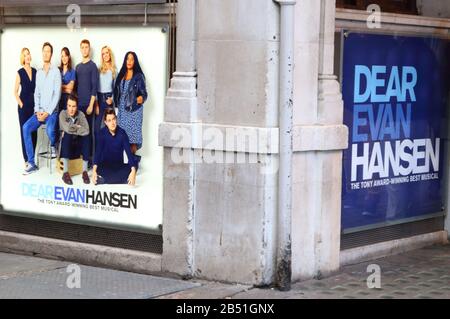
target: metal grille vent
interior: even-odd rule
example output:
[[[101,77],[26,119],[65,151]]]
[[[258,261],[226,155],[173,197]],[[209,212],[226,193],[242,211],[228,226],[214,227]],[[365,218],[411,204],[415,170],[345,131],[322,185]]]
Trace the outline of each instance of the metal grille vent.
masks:
[[[144,233],[137,233],[129,231],[117,230],[91,226],[81,225],[52,221],[4,215],[0,215],[0,230],[38,236],[83,243],[93,244],[153,253],[162,254],[162,249],[163,243],[161,235],[148,234]]]

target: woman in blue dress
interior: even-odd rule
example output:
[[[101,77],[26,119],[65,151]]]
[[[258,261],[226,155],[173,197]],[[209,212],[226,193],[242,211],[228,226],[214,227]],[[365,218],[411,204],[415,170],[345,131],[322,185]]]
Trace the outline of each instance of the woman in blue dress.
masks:
[[[118,108],[118,125],[124,129],[129,138],[132,153],[136,154],[137,150],[142,147],[143,138],[142,134],[143,120],[143,106],[147,99],[147,92],[146,88],[145,77],[140,66],[138,58],[135,52],[127,52],[124,59],[123,64],[116,80],[114,91],[114,98],[115,104]]]
[[[28,158],[26,152],[23,136],[23,124],[28,121],[28,119],[34,115],[34,94],[36,83],[36,69],[31,67],[31,55],[28,48],[23,48],[21,51],[20,62],[23,67],[19,69],[16,78],[14,91],[16,100],[18,104],[18,110],[21,140],[23,157],[26,165],[27,165]],[[32,137],[33,147],[36,147],[37,136],[37,132],[33,132]]]
[[[76,75],[75,71],[72,67],[72,61],[70,52],[68,48],[64,47],[61,51],[61,63],[59,67],[61,73],[62,81],[61,97],[59,107],[59,112],[66,110],[67,106],[67,102],[69,95],[73,92],[75,84],[75,79]]]

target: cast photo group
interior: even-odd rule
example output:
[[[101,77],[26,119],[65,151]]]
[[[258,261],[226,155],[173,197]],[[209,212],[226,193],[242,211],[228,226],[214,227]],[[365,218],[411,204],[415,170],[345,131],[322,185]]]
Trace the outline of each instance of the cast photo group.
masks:
[[[82,159],[82,179],[85,184],[124,184],[135,185],[140,158],[136,153],[142,146],[143,106],[147,99],[146,80],[135,52],[127,52],[118,73],[111,48],[105,45],[101,50],[101,60],[98,66],[91,60],[91,46],[89,40],[84,39],[80,44],[82,62],[73,67],[70,50],[66,47],[62,48],[59,66],[52,65],[53,47],[48,41],[42,45],[43,68],[38,70],[31,66],[32,57],[29,48],[22,48],[20,55],[21,68],[17,72],[14,92],[18,105],[18,113],[22,143],[22,150],[25,166],[23,174],[28,175],[38,171],[35,158],[37,150],[37,131],[41,128],[49,138],[50,148],[47,153],[50,158],[59,158],[63,165],[62,181],[71,186],[73,182],[69,171],[69,160]],[[124,152],[127,158],[125,162]]]

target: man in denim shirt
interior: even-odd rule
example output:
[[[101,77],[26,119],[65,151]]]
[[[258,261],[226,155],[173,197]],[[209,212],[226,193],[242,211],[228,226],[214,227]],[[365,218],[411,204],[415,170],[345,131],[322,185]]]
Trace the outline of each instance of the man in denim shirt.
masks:
[[[52,158],[56,158],[56,151],[55,147],[56,139],[56,126],[58,118],[57,109],[61,93],[61,75],[59,69],[55,66],[51,65],[51,60],[53,52],[53,48],[51,44],[47,42],[44,43],[42,51],[44,64],[43,68],[37,71],[36,80],[36,85],[34,97],[35,103],[35,114],[23,125],[23,134],[28,161],[28,165],[23,175],[27,175],[38,170],[38,168],[35,164],[35,152],[32,141],[32,133],[38,130],[41,125],[46,124],[46,131],[51,144],[51,154]]]

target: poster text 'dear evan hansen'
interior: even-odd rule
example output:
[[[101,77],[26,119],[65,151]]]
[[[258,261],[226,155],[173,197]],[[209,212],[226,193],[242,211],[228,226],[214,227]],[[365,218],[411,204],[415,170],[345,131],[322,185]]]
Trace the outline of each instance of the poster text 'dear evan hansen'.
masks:
[[[447,106],[449,101],[450,67],[448,57],[450,53],[450,42],[444,39],[359,33],[351,32],[344,40],[344,49],[342,83],[342,90],[344,102],[344,123],[349,129],[349,148],[343,151],[342,222],[343,230],[382,224],[389,222],[422,218],[426,215],[433,216],[442,212],[444,205],[444,191],[443,174],[448,116]]]
[[[363,104],[355,104],[353,108],[351,182],[359,180],[358,169],[362,167],[362,180],[370,180],[377,175],[381,178],[387,178],[392,170],[394,176],[402,176],[439,171],[440,138],[411,139],[411,131],[412,105],[416,100],[415,87],[417,83],[417,70],[411,66],[406,67],[392,66],[390,70],[385,66],[376,66],[368,67],[360,65],[355,66],[354,102]],[[378,88],[387,86],[384,94],[377,94]],[[359,129],[368,127],[368,133],[361,133]],[[365,89],[361,92],[361,82],[366,82]],[[383,75],[388,75],[388,81],[381,79]],[[393,104],[389,103],[393,98],[397,102]]]
[[[64,203],[71,206],[83,208],[92,208],[92,205],[99,205],[102,207],[136,209],[138,208],[138,200],[137,195],[133,195],[124,193],[102,191],[81,189],[69,187],[36,184],[22,183],[22,195],[25,197],[35,198],[48,204],[57,204]],[[118,210],[111,209],[111,211],[116,211]]]

